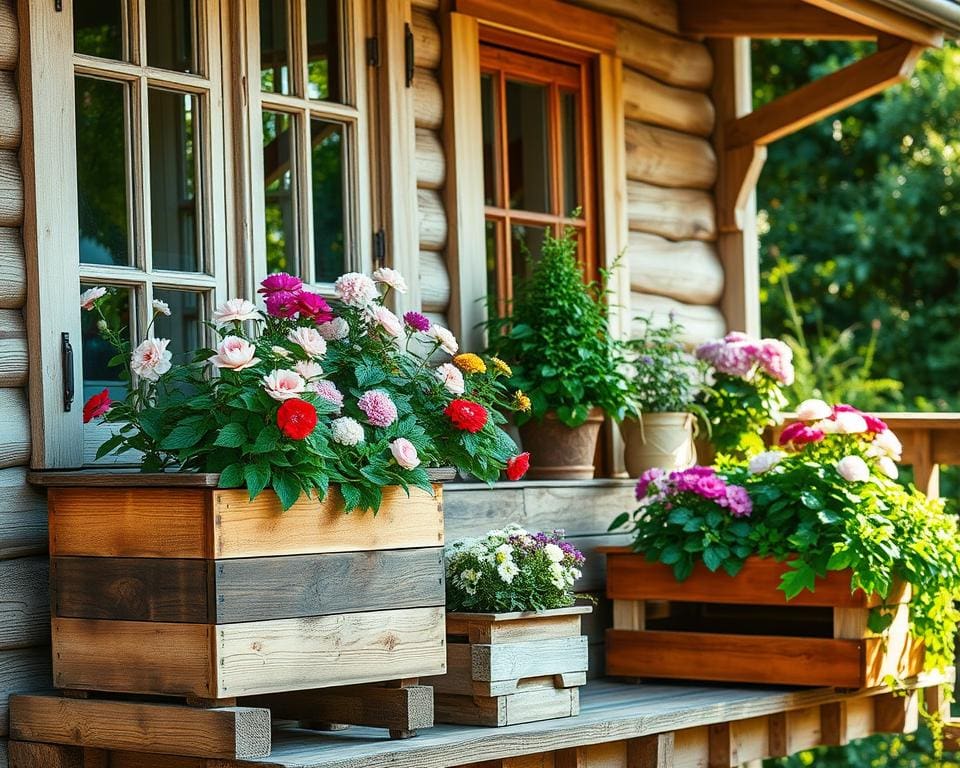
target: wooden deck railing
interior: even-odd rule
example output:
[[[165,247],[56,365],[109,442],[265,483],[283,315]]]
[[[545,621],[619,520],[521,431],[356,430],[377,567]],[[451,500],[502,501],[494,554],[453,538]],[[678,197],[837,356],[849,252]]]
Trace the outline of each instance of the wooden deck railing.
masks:
[[[930,496],[940,497],[940,469],[941,465],[960,466],[960,413],[877,413],[898,436],[903,444],[903,464],[913,466],[915,485]]]

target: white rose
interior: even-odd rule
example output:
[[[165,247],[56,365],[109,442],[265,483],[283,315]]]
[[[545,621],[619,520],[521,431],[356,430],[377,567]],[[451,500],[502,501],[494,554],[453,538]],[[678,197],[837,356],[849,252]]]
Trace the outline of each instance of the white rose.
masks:
[[[246,299],[238,298],[233,298],[218,306],[213,315],[213,321],[218,328],[233,322],[242,322],[250,320],[263,320],[262,314],[257,309],[255,305]]]
[[[458,342],[452,332],[441,326],[433,324],[427,332],[428,336],[434,339],[445,352],[451,355],[456,354],[459,348]]]
[[[867,424],[863,416],[857,413],[849,412],[839,412],[835,417],[838,433],[843,434],[861,434],[867,432]]]
[[[837,470],[842,477],[849,482],[865,482],[869,480],[870,476],[870,471],[868,465],[860,456],[850,455],[841,459],[837,464]]]
[[[796,409],[796,415],[798,420],[806,422],[816,421],[829,418],[833,412],[831,406],[822,400],[818,399],[807,399],[799,404]]]
[[[404,278],[399,271],[386,267],[382,267],[373,272],[372,276],[374,281],[387,285],[399,293],[406,293],[408,288]]]
[[[826,435],[835,434],[839,431],[838,423],[831,418],[827,418],[817,422],[812,427],[821,431]]]
[[[398,438],[389,444],[390,451],[398,465],[406,469],[413,469],[420,465],[420,460],[415,446],[406,438]]]
[[[170,340],[166,339],[147,338],[133,352],[131,358],[131,369],[133,373],[145,379],[155,381],[172,367],[172,354],[167,350]]]
[[[93,309],[98,299],[102,298],[107,293],[107,289],[103,287],[93,287],[83,292],[80,297],[80,305],[82,310],[89,311]]]
[[[446,389],[453,394],[463,394],[465,391],[465,382],[462,372],[454,365],[450,363],[443,363],[435,370],[435,374],[440,380]]]
[[[218,368],[239,371],[253,366],[260,362],[259,358],[255,357],[257,347],[238,336],[225,336],[218,346],[217,354],[207,359]]]
[[[262,382],[266,392],[274,400],[281,401],[296,398],[305,391],[305,381],[297,372],[289,370],[275,370],[263,377]]]
[[[319,364],[311,360],[312,361],[297,361],[293,369],[306,381],[317,378],[323,375],[323,369]]]
[[[287,336],[287,340],[301,347],[308,356],[312,358],[320,358],[327,353],[327,345],[326,341],[316,328],[298,327],[289,332]]]
[[[898,467],[894,460],[888,456],[883,456],[878,459],[878,467],[882,473],[891,479],[896,480],[899,475]]]
[[[884,454],[896,461],[901,459],[903,447],[901,442],[893,431],[888,429],[877,434],[871,444],[881,451]]]
[[[769,451],[758,454],[751,458],[748,464],[748,472],[753,475],[762,474],[768,471],[777,465],[786,455],[783,451]]]
[[[343,318],[337,317],[330,321],[317,325],[317,330],[326,341],[342,340],[349,335],[349,323]]]
[[[403,335],[403,325],[400,319],[391,311],[385,307],[379,306],[375,306],[370,313],[372,320],[388,334],[396,339]]]
[[[170,317],[171,311],[168,303],[158,299],[154,299],[152,302],[152,307],[155,313]]]

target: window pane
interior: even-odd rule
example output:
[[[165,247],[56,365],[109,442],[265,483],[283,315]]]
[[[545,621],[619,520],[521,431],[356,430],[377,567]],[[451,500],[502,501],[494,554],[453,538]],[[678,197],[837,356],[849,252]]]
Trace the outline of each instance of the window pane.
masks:
[[[291,70],[290,57],[290,33],[288,0],[260,0],[261,90],[269,92],[287,94],[291,93],[290,74]]]
[[[76,79],[76,117],[80,252],[80,261],[86,263],[121,265],[130,265],[130,217],[127,174],[129,152],[128,143],[126,93],[124,84],[82,77]]]
[[[562,214],[569,215],[581,205],[578,190],[578,155],[579,139],[578,130],[579,120],[577,98],[575,93],[565,91],[561,96],[561,160],[563,171],[562,187],[563,193]]]
[[[339,0],[308,0],[306,7],[308,62],[307,96],[312,99],[342,101],[340,67],[339,24]]]
[[[313,216],[314,233],[315,281],[320,282],[332,282],[344,271],[345,251],[343,125],[312,119],[311,124]]]
[[[121,0],[74,0],[73,6],[74,22],[74,52],[112,59],[123,59],[124,15]]]
[[[197,134],[199,127],[197,108],[198,97],[150,88],[149,99],[151,222],[153,262],[155,268],[185,271],[200,271],[200,229],[197,213]]]
[[[487,294],[488,300],[494,297],[504,298],[498,284],[498,269],[500,245],[500,231],[503,225],[499,222],[487,220],[485,224],[485,245],[487,276]]]
[[[115,353],[112,347],[101,335],[97,327],[100,316],[96,311],[81,311],[83,389],[83,401],[107,388],[112,400],[119,400],[126,396],[128,385],[122,377],[122,369],[116,366],[110,367],[109,362]],[[130,333],[133,302],[133,290],[125,287],[111,287],[99,304],[108,325],[113,331],[123,331],[126,338],[133,341]],[[81,284],[81,292],[95,286],[91,284]]]
[[[262,111],[264,151],[265,194],[265,213],[267,264],[268,272],[283,271],[299,275],[299,267],[296,257],[296,201],[292,157],[292,134],[293,120],[288,114]]]
[[[496,85],[493,76],[484,74],[481,78],[481,94],[483,149],[485,204],[491,206],[500,206],[500,182],[497,133],[498,126],[497,113],[497,104],[495,96]]]
[[[544,86],[508,81],[506,88],[506,107],[507,111],[509,198],[510,208],[539,212],[550,212],[550,164],[547,101],[547,90]]]
[[[170,316],[158,315],[155,322],[155,335],[171,341],[169,348],[172,353],[175,362],[186,362],[190,360],[190,353],[201,347],[203,339],[202,295],[200,293],[154,288],[154,298],[166,302],[171,310]]]
[[[529,225],[512,225],[511,230],[511,240],[512,272],[514,279],[527,276],[530,272],[530,264],[540,258],[544,239],[548,228]]]
[[[196,73],[198,69],[196,61],[196,41],[197,19],[194,0],[146,0],[147,65],[169,70]]]

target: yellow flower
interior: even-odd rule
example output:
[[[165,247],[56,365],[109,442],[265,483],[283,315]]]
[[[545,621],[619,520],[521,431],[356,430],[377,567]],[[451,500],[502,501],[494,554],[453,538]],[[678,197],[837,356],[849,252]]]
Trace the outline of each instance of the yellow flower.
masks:
[[[517,390],[514,395],[513,406],[516,409],[522,412],[528,412],[531,408],[531,401],[529,397],[520,390]]]
[[[472,353],[463,353],[454,357],[453,361],[456,366],[466,373],[485,373],[487,369],[486,365],[482,359],[477,355]]]
[[[497,357],[491,357],[491,363],[497,372],[511,378],[513,374],[511,367],[504,361]]]

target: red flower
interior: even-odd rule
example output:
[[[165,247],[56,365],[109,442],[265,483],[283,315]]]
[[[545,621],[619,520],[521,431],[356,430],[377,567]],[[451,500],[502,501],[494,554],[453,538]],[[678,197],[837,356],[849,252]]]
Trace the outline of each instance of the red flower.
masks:
[[[809,443],[822,441],[826,434],[821,430],[810,427],[802,422],[794,422],[785,427],[780,435],[779,444],[784,445],[790,444],[796,447],[800,447]]]
[[[333,319],[334,315],[329,305],[325,299],[318,294],[306,291],[302,291],[297,297],[297,304],[301,318],[309,318],[320,324],[328,322]]]
[[[296,398],[291,398],[282,403],[277,414],[277,425],[283,434],[295,440],[303,440],[312,433],[318,422],[317,412],[313,405],[303,400]]]
[[[510,481],[516,481],[521,479],[527,473],[530,463],[530,452],[523,452],[516,456],[512,457],[507,461],[506,472],[507,476]]]
[[[479,432],[486,424],[488,417],[486,409],[480,404],[464,399],[455,399],[444,409],[444,413],[450,420],[453,425],[458,429],[472,433]]]
[[[104,389],[101,393],[91,396],[85,404],[83,408],[83,422],[87,423],[107,412],[112,404],[108,389]]]

